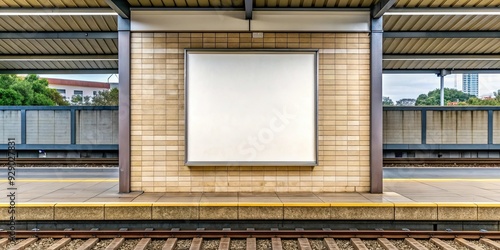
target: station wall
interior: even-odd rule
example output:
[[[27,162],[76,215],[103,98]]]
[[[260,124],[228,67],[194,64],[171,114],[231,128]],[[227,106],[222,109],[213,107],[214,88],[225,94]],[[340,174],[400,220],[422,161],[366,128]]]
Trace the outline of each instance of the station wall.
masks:
[[[368,33],[278,33],[264,32],[262,38],[252,38],[252,32],[232,33],[159,33],[133,32],[131,41],[131,191],[161,192],[293,192],[297,191],[336,192],[369,191],[370,103],[370,71],[369,38]],[[211,166],[189,167],[184,165],[185,146],[184,127],[184,52],[185,48],[208,49],[214,48],[249,49],[319,49],[318,128],[318,165],[314,167],[260,166]]]

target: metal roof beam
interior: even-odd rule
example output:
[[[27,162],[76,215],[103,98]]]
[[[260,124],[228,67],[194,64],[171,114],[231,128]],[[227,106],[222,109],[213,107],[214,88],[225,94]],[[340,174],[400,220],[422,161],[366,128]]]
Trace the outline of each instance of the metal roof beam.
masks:
[[[25,16],[29,15],[30,16],[61,16],[72,15],[76,16],[83,15],[97,16],[104,15],[112,15],[116,16],[117,14],[115,11],[109,8],[0,8],[0,16]]]
[[[425,54],[384,54],[383,60],[388,61],[399,61],[403,60],[416,61],[471,61],[496,61],[500,60],[500,54],[485,54],[487,55],[479,54],[431,54],[433,55]]]
[[[377,19],[383,16],[396,2],[396,0],[381,0],[372,7],[371,12],[372,18]]]
[[[244,1],[245,5],[245,18],[246,20],[250,20],[252,19],[253,5],[253,0],[246,0]]]
[[[481,7],[465,8],[459,7],[461,8],[455,7],[440,7],[436,8],[393,8],[387,11],[386,15],[446,15],[500,15],[500,11],[499,8],[491,7]]]
[[[131,7],[131,11],[212,11],[216,10],[217,11],[244,11],[244,8],[222,7],[215,9],[212,7]],[[300,7],[294,8],[288,7],[278,8],[267,7],[263,8],[253,8],[253,11],[281,11],[285,12],[290,11],[309,11],[314,12],[312,11],[325,12],[344,12],[348,11],[350,12],[354,11],[364,12],[370,11],[369,8],[347,8],[342,7],[338,8],[331,8],[327,7],[323,8],[298,8]]]
[[[121,17],[127,19],[131,18],[130,17],[130,4],[125,0],[105,0],[108,5]]]
[[[0,39],[118,39],[118,32],[0,32]]]
[[[500,38],[500,31],[384,31],[384,38]]]
[[[11,55],[7,55],[3,54],[5,55],[0,55],[0,62],[3,61],[114,61],[118,60],[118,55],[114,54],[109,55],[105,54],[85,55],[80,55],[82,54],[76,55],[16,55],[18,54]]]
[[[117,74],[119,69],[115,68],[109,68],[107,69],[0,69],[0,74]]]

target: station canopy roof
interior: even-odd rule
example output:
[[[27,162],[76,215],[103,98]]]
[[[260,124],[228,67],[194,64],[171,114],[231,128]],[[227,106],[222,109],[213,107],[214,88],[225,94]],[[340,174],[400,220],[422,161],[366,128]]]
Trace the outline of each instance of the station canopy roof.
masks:
[[[185,9],[216,8],[220,10],[226,8],[245,10],[247,14],[254,10],[310,10],[357,9],[371,10],[374,17],[384,16],[383,66],[386,73],[412,73],[423,72],[436,73],[443,69],[452,70],[456,72],[500,72],[500,0],[128,0],[0,0],[0,73],[117,73],[118,63],[118,55],[117,13],[124,18],[129,16],[128,8],[162,8]]]

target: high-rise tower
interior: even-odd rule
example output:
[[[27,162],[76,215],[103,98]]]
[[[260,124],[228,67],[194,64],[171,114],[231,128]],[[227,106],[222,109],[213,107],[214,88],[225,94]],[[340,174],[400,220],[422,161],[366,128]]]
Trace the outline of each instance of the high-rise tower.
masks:
[[[463,74],[462,87],[462,91],[465,93],[472,94],[470,95],[478,96],[478,82],[479,84],[478,78],[478,74]]]

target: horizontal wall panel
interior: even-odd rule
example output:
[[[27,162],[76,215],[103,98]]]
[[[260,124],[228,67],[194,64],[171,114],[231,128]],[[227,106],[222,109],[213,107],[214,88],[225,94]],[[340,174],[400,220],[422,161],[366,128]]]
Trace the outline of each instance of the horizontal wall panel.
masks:
[[[131,30],[134,31],[215,31],[248,31],[248,20],[245,20],[245,11],[132,11],[131,22]]]
[[[367,11],[344,11],[340,12],[324,11],[254,11],[250,26],[252,31],[289,31],[291,32],[298,31],[353,32],[366,32],[370,31],[370,13]]]
[[[370,13],[367,11],[344,11],[340,12],[326,11],[254,11],[252,20],[245,20],[245,11],[132,11],[131,26],[131,31],[284,31],[296,32],[299,31],[307,31],[318,32],[322,31],[335,32],[366,32],[370,31]]]

